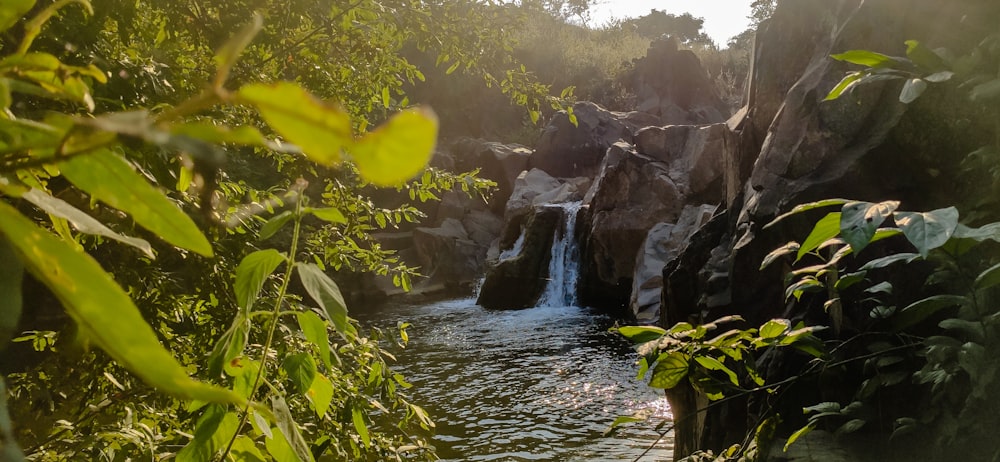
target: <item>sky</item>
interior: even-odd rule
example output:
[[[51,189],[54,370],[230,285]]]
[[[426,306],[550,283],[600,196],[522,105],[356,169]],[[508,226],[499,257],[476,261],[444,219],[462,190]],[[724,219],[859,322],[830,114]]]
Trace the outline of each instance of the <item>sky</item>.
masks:
[[[613,17],[618,18],[639,17],[647,14],[653,9],[664,11],[669,14],[679,15],[689,11],[694,17],[704,18],[704,30],[719,46],[725,47],[729,39],[745,30],[749,24],[750,4],[753,0],[597,0],[597,4],[590,7],[591,25],[601,25]]]

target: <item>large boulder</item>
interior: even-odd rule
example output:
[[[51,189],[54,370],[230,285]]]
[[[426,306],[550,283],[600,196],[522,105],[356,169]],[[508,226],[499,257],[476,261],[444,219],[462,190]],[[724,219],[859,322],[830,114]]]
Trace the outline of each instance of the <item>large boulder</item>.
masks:
[[[646,57],[637,61],[630,80],[638,101],[638,110],[657,116],[660,120],[660,124],[707,124],[723,122],[729,116],[728,109],[719,96],[714,83],[702,66],[696,55],[691,50],[680,50],[676,38],[667,38],[654,41],[649,47]]]
[[[521,231],[523,238],[518,252],[498,261],[493,267],[488,270],[476,303],[488,309],[517,309],[535,306],[544,289],[548,273],[548,267],[555,233],[563,219],[562,209],[556,207],[539,206],[534,208],[527,218]]]
[[[637,254],[650,229],[659,222],[675,222],[684,205],[681,192],[670,177],[667,165],[650,157],[637,153],[631,145],[620,141],[610,148],[600,172],[583,201],[588,205],[584,235],[585,243],[581,258],[581,264],[584,280],[581,296],[584,303],[609,306],[609,308],[625,308],[630,295]]]
[[[535,150],[529,161],[529,167],[543,170],[555,177],[592,177],[597,171],[607,149],[620,139],[631,143],[635,132],[644,127],[660,124],[659,118],[639,111],[626,113],[609,111],[592,102],[577,102],[572,109],[577,123],[573,125],[566,111],[558,112],[543,130]]]
[[[536,206],[581,200],[590,184],[590,180],[586,177],[572,178],[555,178],[539,168],[522,172],[516,179],[513,193],[506,205],[504,213],[505,219],[509,221],[518,216],[523,215]]]
[[[485,249],[472,240],[461,221],[450,218],[444,220],[440,226],[435,228],[420,227],[413,230],[413,246],[423,274],[448,285],[469,285],[473,284],[485,260]]]
[[[663,287],[663,268],[680,253],[695,232],[712,217],[718,206],[706,204],[699,206],[686,206],[682,211],[676,223],[661,222],[652,227],[638,253],[630,301],[630,311],[640,324],[656,324],[660,319],[661,294]]]
[[[706,125],[673,125],[642,128],[636,135],[635,142],[637,151],[662,162],[668,165],[670,177],[679,188],[684,196],[694,201],[717,203],[725,199],[724,176],[726,151],[735,147],[732,132],[725,123]]]
[[[480,169],[479,177],[494,180],[497,184],[497,188],[490,200],[490,207],[497,214],[501,213],[513,190],[515,181],[519,174],[527,168],[529,159],[533,153],[531,149],[518,144],[505,144],[469,138],[461,138],[451,144],[451,155],[454,159],[454,170],[462,172]]]

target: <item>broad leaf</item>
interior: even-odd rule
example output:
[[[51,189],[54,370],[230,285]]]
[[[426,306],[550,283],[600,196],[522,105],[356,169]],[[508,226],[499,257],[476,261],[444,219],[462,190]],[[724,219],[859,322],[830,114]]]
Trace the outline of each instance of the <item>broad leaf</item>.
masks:
[[[332,369],[330,358],[330,344],[327,335],[326,322],[310,310],[297,313],[298,323],[303,334],[308,341],[317,347],[321,360],[328,370]]]
[[[311,462],[314,460],[308,446],[300,432],[298,426],[293,418],[286,402],[279,396],[272,396],[272,408],[278,428],[297,457],[300,462]]]
[[[205,256],[212,256],[211,245],[192,220],[172,202],[141,176],[135,172],[127,161],[108,150],[102,149],[87,155],[78,155],[60,164],[62,175],[79,188],[90,194],[94,198],[131,215],[135,221],[167,242],[179,247],[191,250]]]
[[[249,339],[249,322],[243,313],[235,317],[229,329],[218,339],[209,356],[209,375],[212,377],[218,377],[222,372],[226,364],[242,354]]]
[[[643,343],[658,339],[667,333],[667,331],[661,328],[653,326],[625,326],[617,328],[618,332],[627,339],[634,343]]]
[[[734,371],[725,366],[722,362],[712,357],[706,356],[695,356],[694,358],[697,363],[703,367],[710,370],[720,371],[726,374],[730,382],[735,386],[739,386],[739,381]]]
[[[775,261],[784,256],[791,254],[796,254],[800,248],[800,244],[796,242],[792,241],[774,250],[765,256],[760,266],[761,271],[764,269]]]
[[[218,405],[209,405],[199,419],[195,427],[194,437],[176,456],[177,462],[202,462],[212,460],[222,448],[220,444],[223,432],[231,437],[236,430],[237,421],[235,414],[227,413],[225,407]]]
[[[985,270],[977,276],[974,286],[977,290],[987,289],[995,286],[1000,283],[1000,263]]]
[[[907,306],[898,312],[892,319],[892,326],[895,331],[901,331],[922,321],[940,310],[951,307],[967,305],[970,301],[966,297],[954,295],[936,295],[922,299]]]
[[[357,166],[359,172],[364,179],[378,186],[395,186],[417,175],[423,170],[433,154],[436,144],[438,125],[437,117],[430,109],[418,108],[400,112],[375,130],[366,134],[350,150],[351,155]]]
[[[195,381],[188,376],[187,372],[159,342],[155,334],[126,293],[122,290],[93,258],[72,248],[64,242],[36,226],[12,207],[0,200],[0,232],[15,248],[28,270],[52,291],[75,321],[82,335],[104,350],[115,360],[147,383],[166,393],[180,398],[243,405],[246,401],[231,391]]]
[[[841,61],[873,68],[887,67],[897,62],[894,58],[886,55],[866,50],[851,50],[843,53],[831,55],[832,58]]]
[[[774,225],[780,221],[790,216],[811,210],[832,206],[841,206],[851,201],[845,199],[827,199],[798,205],[791,210],[777,217],[762,228],[766,229]]]
[[[908,212],[895,212],[895,220],[899,228],[907,238],[918,250],[921,255],[926,258],[930,250],[942,246],[950,239],[958,224],[959,213],[955,207],[949,207],[924,213]]]
[[[295,386],[299,393],[305,394],[312,384],[317,372],[316,364],[311,355],[307,353],[297,353],[286,356],[282,362],[282,366],[289,378]]]
[[[918,78],[911,78],[906,81],[899,95],[899,101],[902,103],[907,104],[911,103],[921,96],[923,92],[927,89],[927,83],[925,80]]]
[[[796,262],[808,253],[814,250],[829,239],[837,236],[840,232],[841,212],[833,212],[828,214],[817,222],[813,229],[802,244],[797,253]]]
[[[648,420],[652,416],[654,411],[653,408],[645,408],[636,412],[630,416],[617,416],[608,429],[603,432],[603,436],[610,436],[616,431],[619,426],[630,423],[641,422]]]
[[[233,457],[233,459],[242,462],[266,462],[266,458],[260,451],[252,439],[245,435],[239,435],[234,442],[230,452]]]
[[[789,320],[785,319],[772,319],[760,327],[759,332],[759,336],[764,339],[773,339],[780,336],[789,330],[791,325]]]
[[[240,88],[236,101],[254,106],[268,124],[288,141],[301,147],[306,156],[315,162],[325,165],[332,165],[340,162],[342,149],[353,142],[353,130],[349,116],[343,109],[323,103],[296,84],[288,82],[280,82],[272,84],[250,84]]]
[[[42,210],[50,214],[67,220],[80,232],[105,237],[131,246],[140,250],[148,257],[155,258],[149,242],[143,239],[123,235],[115,232],[96,219],[66,202],[48,194],[41,190],[33,188],[19,196],[32,203]]]
[[[330,207],[332,208],[309,208],[305,211],[324,221],[336,224],[343,224],[347,223],[346,217],[338,209]]]
[[[928,71],[938,72],[947,68],[947,64],[945,60],[933,50],[927,47],[918,41],[914,40],[908,40],[904,42],[907,46],[906,55],[913,63]]]
[[[16,334],[23,304],[22,293],[22,282],[24,267],[11,245],[0,236],[0,277],[0,352],[6,347],[10,339]]]
[[[261,228],[259,232],[259,239],[262,241],[271,237],[295,217],[293,213],[294,212],[286,210],[268,220]]]
[[[369,448],[371,445],[371,438],[366,424],[364,420],[364,415],[363,410],[356,406],[352,407],[352,420],[354,427],[361,439],[364,446]]]
[[[4,32],[11,27],[35,6],[35,0],[3,0],[0,4],[0,32]]]
[[[874,269],[883,268],[898,262],[909,263],[922,257],[921,255],[916,253],[899,253],[871,260],[860,268],[861,271],[865,271]]]
[[[899,205],[899,201],[887,201],[879,203],[861,202],[853,201],[844,205],[841,212],[840,228],[841,236],[852,248],[855,255],[870,243],[877,230]]]
[[[306,394],[316,412],[318,417],[322,418],[330,408],[334,392],[333,386],[330,380],[322,374],[317,374],[314,379]]]
[[[257,299],[265,281],[270,275],[281,263],[286,261],[286,256],[274,249],[257,250],[242,259],[236,270],[236,279],[234,288],[238,306],[246,315]]]
[[[997,99],[1000,99],[1000,79],[993,79],[975,86],[970,92],[970,99],[976,102],[985,103],[990,103]]]
[[[649,384],[652,388],[670,389],[678,385],[687,376],[689,365],[685,355],[679,352],[669,352],[671,353],[661,354],[652,372]]]
[[[317,266],[310,263],[298,262],[296,265],[299,277],[307,293],[324,311],[337,330],[344,335],[353,336],[355,329],[350,325],[345,301],[336,283]]]
[[[799,429],[790,435],[783,448],[783,451],[787,452],[790,446],[796,441],[813,430],[817,424],[815,421],[810,421],[807,425]]]

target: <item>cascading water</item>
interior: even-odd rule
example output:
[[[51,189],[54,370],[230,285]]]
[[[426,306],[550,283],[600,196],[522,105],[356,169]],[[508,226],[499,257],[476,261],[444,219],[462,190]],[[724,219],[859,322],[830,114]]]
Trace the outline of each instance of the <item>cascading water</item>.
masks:
[[[576,288],[578,278],[579,260],[579,251],[575,239],[575,228],[577,215],[582,205],[581,201],[558,204],[554,204],[562,209],[565,220],[561,236],[559,227],[555,232],[549,266],[549,280],[536,306],[541,307],[552,307],[575,306],[577,301]]]

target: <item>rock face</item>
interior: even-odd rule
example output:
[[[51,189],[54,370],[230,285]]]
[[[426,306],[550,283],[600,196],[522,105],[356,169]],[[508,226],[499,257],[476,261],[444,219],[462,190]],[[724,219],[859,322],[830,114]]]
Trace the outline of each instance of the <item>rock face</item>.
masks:
[[[676,223],[661,222],[655,225],[648,233],[638,253],[630,301],[630,310],[639,324],[656,324],[660,319],[660,306],[663,283],[662,271],[685,247],[693,234],[712,217],[718,206],[705,204],[700,206],[686,206],[682,211]]]
[[[515,309],[533,307],[543,292],[548,275],[548,267],[555,232],[563,220],[561,209],[554,207],[539,206],[532,209],[523,226],[523,238],[519,251],[499,261],[488,271],[476,303],[488,309]]]
[[[632,142],[635,132],[644,127],[658,124],[658,118],[642,112],[632,112],[626,113],[609,111],[591,102],[578,102],[572,107],[578,124],[573,126],[566,111],[558,112],[544,129],[529,163],[529,167],[541,169],[555,177],[592,177],[597,171],[607,149],[618,140]]]
[[[500,214],[514,189],[515,180],[522,171],[526,169],[532,150],[524,146],[516,144],[504,144],[469,138],[462,138],[451,144],[451,155],[454,159],[454,170],[462,172],[480,169],[480,177],[490,179],[497,182],[497,190],[490,199],[490,208],[495,214]]]
[[[632,75],[632,84],[639,103],[638,110],[657,116],[660,120],[660,124],[709,124],[723,122],[728,116],[726,106],[719,97],[713,82],[703,68],[696,55],[691,50],[679,50],[677,40],[673,38],[655,40],[648,50],[645,58],[638,61]]]
[[[669,176],[678,187],[683,196],[693,201],[710,202],[720,202],[724,199],[723,176],[727,151],[733,148],[735,141],[728,126],[722,123],[707,125],[671,125],[660,127],[647,127],[637,132],[635,139],[636,149],[641,153],[668,165]]]

